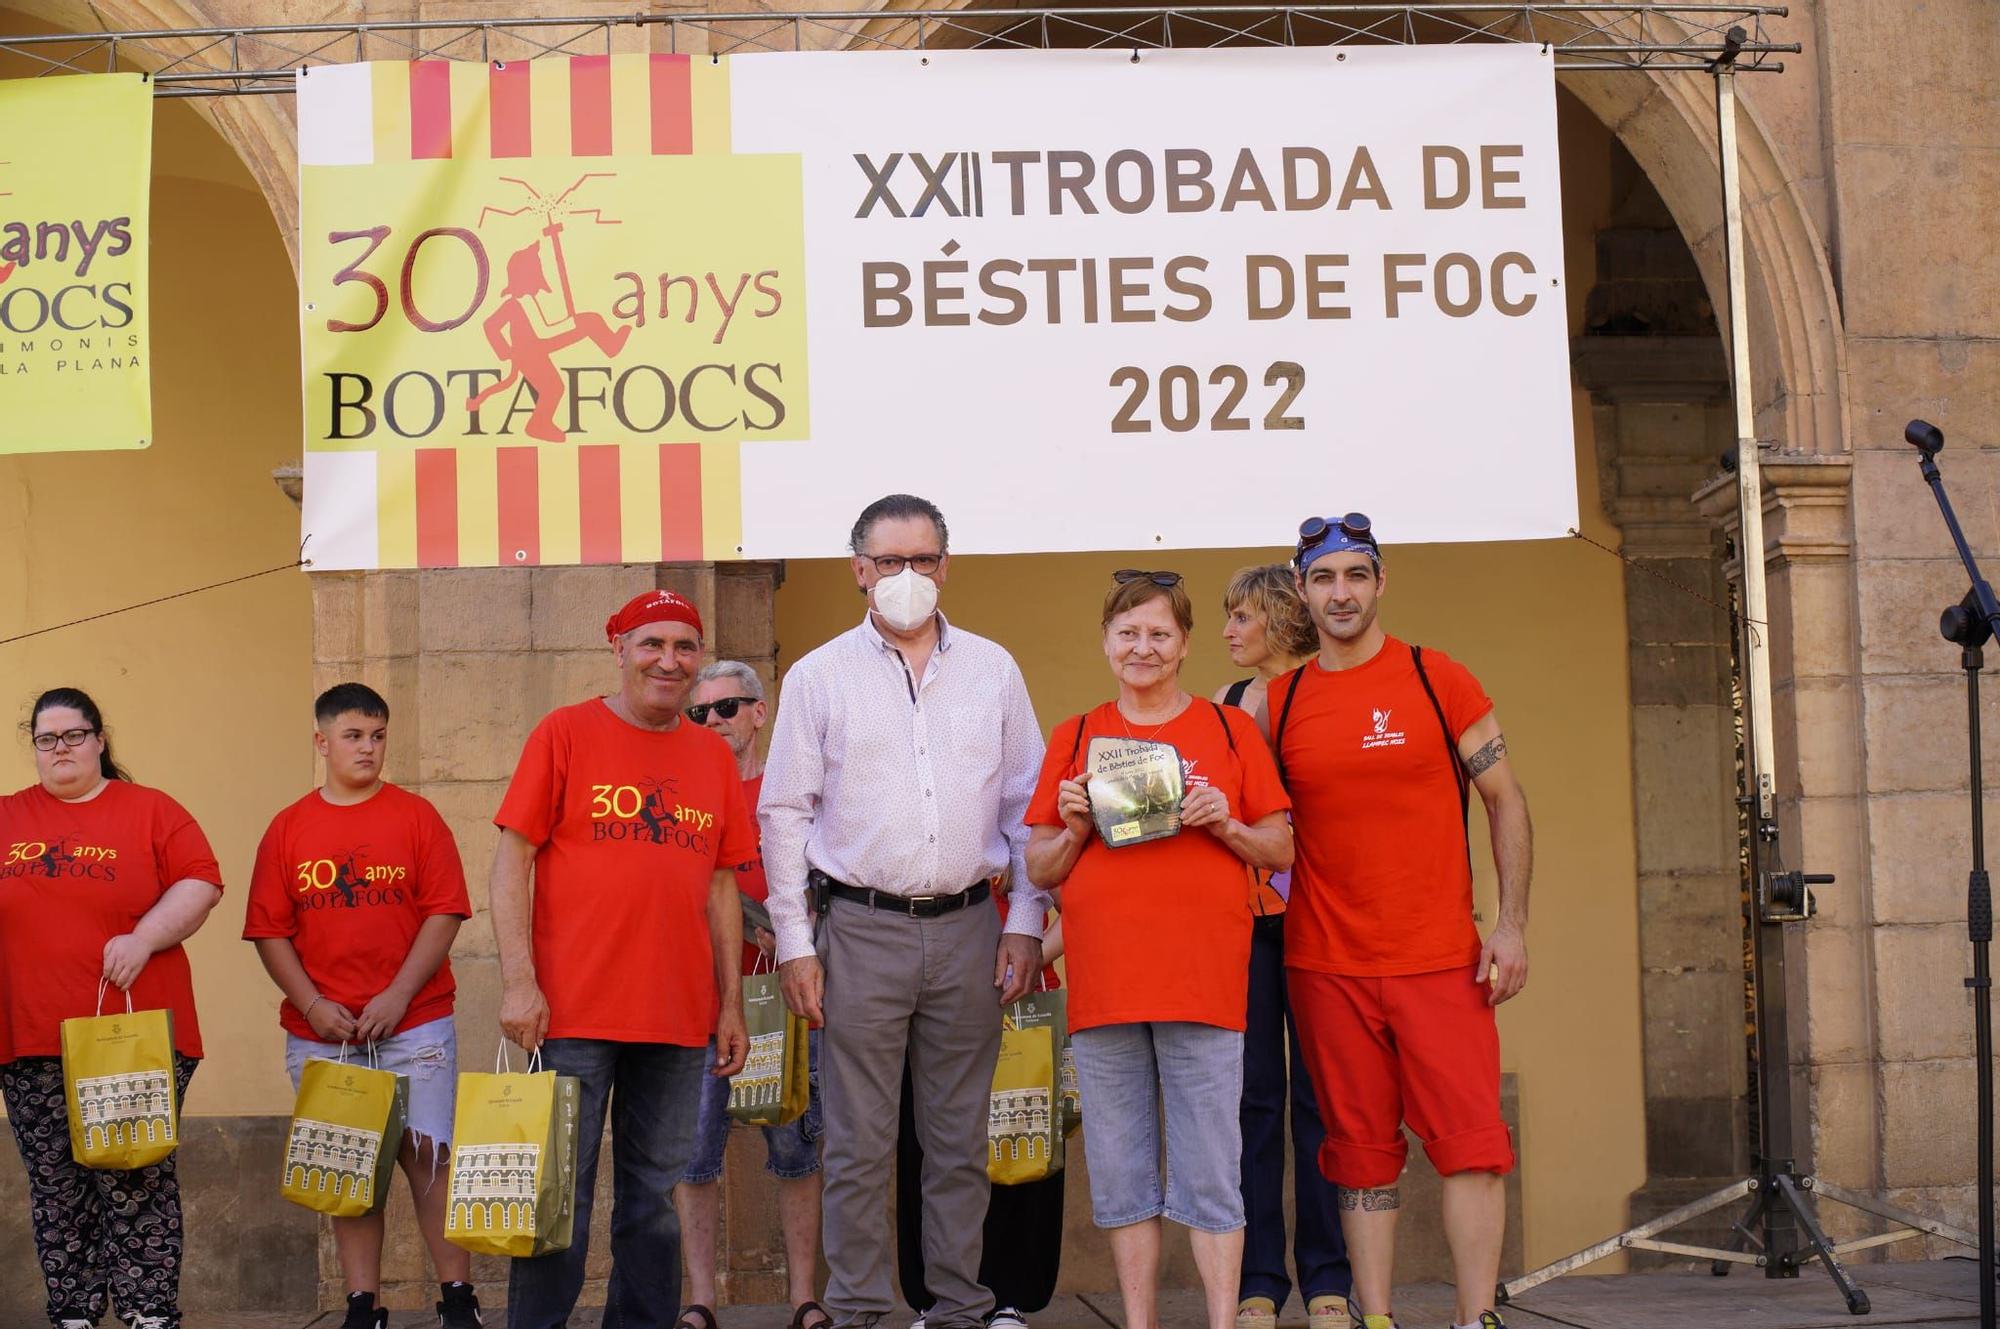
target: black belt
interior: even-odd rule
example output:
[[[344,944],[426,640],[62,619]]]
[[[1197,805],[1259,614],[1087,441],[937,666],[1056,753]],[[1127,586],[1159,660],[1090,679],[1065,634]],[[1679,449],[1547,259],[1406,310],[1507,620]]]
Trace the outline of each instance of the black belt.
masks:
[[[990,896],[990,883],[983,880],[960,892],[949,894],[905,896],[850,885],[829,879],[828,888],[833,897],[864,905],[868,907],[917,918],[933,918],[952,913],[985,900]]]

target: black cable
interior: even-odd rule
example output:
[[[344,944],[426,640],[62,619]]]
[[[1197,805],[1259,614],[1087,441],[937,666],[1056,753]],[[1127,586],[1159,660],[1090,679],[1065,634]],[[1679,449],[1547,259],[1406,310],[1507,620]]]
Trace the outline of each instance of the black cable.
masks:
[[[39,636],[223,587],[285,571],[311,566],[311,561],[304,558],[302,545],[301,556],[287,563],[162,596],[62,623],[51,625],[0,639],[0,647]]]
[[[1656,579],[1697,600],[1729,614],[1733,612],[1730,607],[1691,587],[1650,567],[1646,563],[1631,557],[1619,550],[1603,544],[1583,534],[1577,528],[1569,528],[1567,533],[1582,542],[1613,556],[1634,569]],[[1755,620],[1744,620],[1760,627],[1767,625]]]

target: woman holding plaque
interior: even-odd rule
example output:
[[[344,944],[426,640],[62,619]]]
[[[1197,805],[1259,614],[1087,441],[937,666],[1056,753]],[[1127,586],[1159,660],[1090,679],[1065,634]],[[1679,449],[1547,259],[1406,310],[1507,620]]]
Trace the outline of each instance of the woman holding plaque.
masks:
[[[220,874],[209,844],[191,816],[166,794],[131,782],[113,760],[102,716],[87,693],[60,687],[38,697],[27,725],[39,781],[0,799],[0,1089],[25,1167],[33,1233],[47,1292],[49,1320],[60,1329],[96,1325],[111,1306],[134,1329],[177,1329],[183,1218],[174,1157],[129,1172],[86,1168],[72,1157],[60,1031],[64,1019],[134,1009],[172,1011],[175,1105],[180,1105],[202,1049],[184,940],[198,929],[221,895]]]
[[[1156,1287],[1163,1216],[1188,1227],[1204,1289],[1209,1329],[1234,1329],[1245,1217],[1240,1186],[1239,1114],[1252,919],[1244,904],[1246,869],[1285,870],[1293,860],[1288,804],[1268,748],[1246,712],[1192,697],[1179,684],[1193,628],[1192,607],[1179,573],[1127,570],[1116,573],[1101,618],[1104,652],[1119,686],[1118,698],[1056,727],[1029,811],[1028,874],[1037,887],[1061,890],[1070,987],[1069,1014],[1080,1091],[1088,1118],[1093,1218],[1109,1235],[1130,1329],[1157,1329]]]
[[[1309,1329],[1351,1329],[1348,1303],[1353,1281],[1337,1214],[1337,1189],[1320,1173],[1317,1158],[1325,1133],[1288,1005],[1283,951],[1290,874],[1257,872],[1250,878],[1248,907],[1253,919],[1242,1102],[1242,1182],[1246,1224],[1236,1329],[1273,1329],[1293,1287],[1286,1265],[1285,1142],[1287,1115],[1291,1122],[1295,1229],[1290,1243],[1298,1290],[1307,1307]],[[1243,568],[1233,576],[1225,592],[1223,638],[1233,665],[1255,671],[1217,691],[1215,701],[1254,714],[1265,698],[1268,683],[1318,653],[1318,638],[1288,563]]]

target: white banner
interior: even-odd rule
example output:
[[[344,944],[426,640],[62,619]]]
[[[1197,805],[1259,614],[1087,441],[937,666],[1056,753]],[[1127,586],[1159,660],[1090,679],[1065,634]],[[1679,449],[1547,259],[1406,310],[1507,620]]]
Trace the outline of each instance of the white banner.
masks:
[[[1561,535],[1577,521],[1552,57],[1532,44],[1488,47],[754,55],[729,62],[732,151],[801,156],[811,438],[742,444],[742,553],[746,557],[816,556],[834,551],[855,511],[888,491],[911,491],[938,501],[962,553],[1288,545],[1301,517],[1362,509],[1391,543],[1543,538]]]

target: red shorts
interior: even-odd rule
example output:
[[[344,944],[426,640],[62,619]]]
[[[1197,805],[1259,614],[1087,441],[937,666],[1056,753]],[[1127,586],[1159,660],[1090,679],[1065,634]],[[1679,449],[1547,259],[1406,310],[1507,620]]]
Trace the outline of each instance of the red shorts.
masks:
[[[1319,1157],[1320,1170],[1333,1183],[1351,1189],[1388,1187],[1400,1178],[1408,1152],[1400,1126],[1406,1121],[1441,1176],[1477,1171],[1507,1174],[1515,1161],[1510,1135],[1500,1113],[1500,1062],[1496,1019],[1474,966],[1438,972],[1378,978],[1349,977],[1296,968],[1287,969],[1291,1008],[1327,1132]]]

